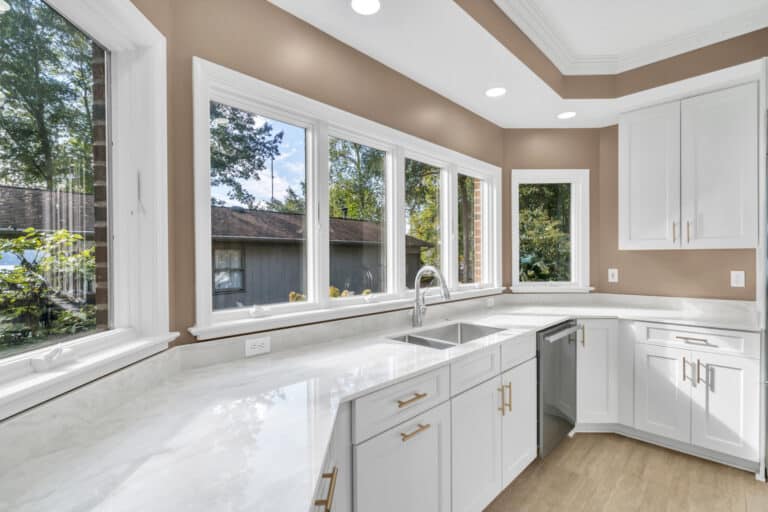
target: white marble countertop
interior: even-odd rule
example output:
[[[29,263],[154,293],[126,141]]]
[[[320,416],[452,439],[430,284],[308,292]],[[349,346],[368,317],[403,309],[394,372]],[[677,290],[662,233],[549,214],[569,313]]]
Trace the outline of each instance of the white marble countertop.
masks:
[[[613,317],[703,325],[693,317],[687,320],[666,310],[543,305],[500,307],[454,318],[503,328],[507,331],[443,351],[388,340],[394,332],[377,333],[265,356],[184,371],[151,392],[126,403],[61,442],[59,449],[27,461],[0,475],[0,510],[27,511],[81,511],[86,510],[127,511],[307,511],[330,438],[339,404],[398,381],[438,367],[478,349],[519,334],[536,331],[573,317]],[[730,321],[705,323],[714,327],[736,324]]]

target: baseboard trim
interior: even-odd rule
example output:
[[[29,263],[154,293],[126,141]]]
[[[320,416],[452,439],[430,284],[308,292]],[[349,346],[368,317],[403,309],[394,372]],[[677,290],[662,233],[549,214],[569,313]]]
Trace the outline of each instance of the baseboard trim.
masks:
[[[765,476],[759,474],[760,468],[759,462],[752,461],[735,457],[729,455],[673,440],[638,430],[628,426],[616,423],[607,423],[603,424],[577,424],[575,430],[576,434],[587,433],[612,433],[669,449],[746,471],[754,473],[758,480],[765,481]]]

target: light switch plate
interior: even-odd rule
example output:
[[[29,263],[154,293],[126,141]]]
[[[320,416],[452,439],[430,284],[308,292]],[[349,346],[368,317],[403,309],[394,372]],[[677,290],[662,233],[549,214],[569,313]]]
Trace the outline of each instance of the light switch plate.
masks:
[[[614,268],[609,268],[608,271],[608,282],[611,283],[618,283],[619,279],[619,273],[618,269]]]
[[[245,348],[245,358],[249,357],[264,354],[270,352],[271,348],[271,341],[270,337],[261,337],[259,338],[246,338],[244,342]]]
[[[745,288],[745,271],[735,271],[731,270],[730,273],[730,286],[734,287]]]

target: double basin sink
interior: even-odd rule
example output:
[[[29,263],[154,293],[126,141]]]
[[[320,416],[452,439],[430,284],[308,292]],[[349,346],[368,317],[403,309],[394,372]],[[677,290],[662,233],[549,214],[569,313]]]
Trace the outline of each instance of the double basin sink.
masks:
[[[503,331],[504,329],[467,323],[463,323],[459,322],[435,328],[423,330],[390,338],[396,341],[442,350],[450,348],[496,333]]]

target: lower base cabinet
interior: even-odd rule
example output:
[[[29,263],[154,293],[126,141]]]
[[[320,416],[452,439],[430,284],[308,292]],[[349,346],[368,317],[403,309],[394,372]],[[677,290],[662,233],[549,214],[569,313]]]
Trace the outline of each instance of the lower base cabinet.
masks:
[[[452,413],[452,512],[480,512],[536,458],[537,449],[536,416],[537,387],[536,372],[536,359],[534,358],[451,399]]]
[[[350,403],[344,403],[339,409],[334,427],[327,454],[323,464],[323,473],[316,489],[311,511],[316,512],[352,512],[352,459],[351,418]]]
[[[355,479],[355,511],[364,512],[451,512],[451,467],[450,463],[451,445],[451,410],[449,401],[354,447]]]

